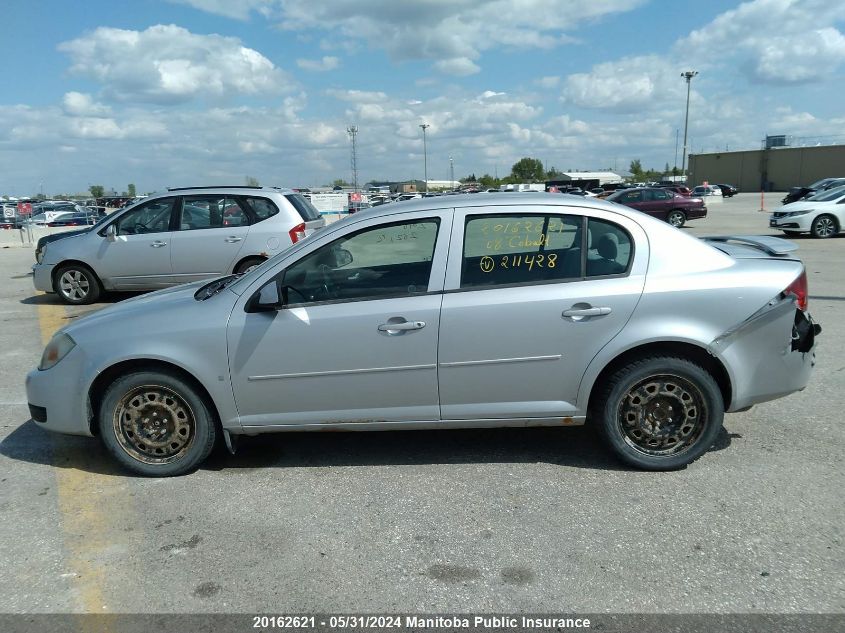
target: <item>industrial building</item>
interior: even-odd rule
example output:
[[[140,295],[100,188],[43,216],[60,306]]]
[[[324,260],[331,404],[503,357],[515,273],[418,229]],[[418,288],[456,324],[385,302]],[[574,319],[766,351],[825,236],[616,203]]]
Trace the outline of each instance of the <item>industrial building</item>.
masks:
[[[688,182],[690,187],[707,182],[711,184],[722,183],[732,184],[747,192],[762,191],[786,191],[791,187],[807,185],[823,178],[845,176],[845,145],[834,145],[803,147],[778,146],[767,143],[768,148],[755,150],[694,154],[689,155],[689,175]]]
[[[546,189],[552,186],[563,187],[577,187],[586,190],[599,187],[606,185],[620,184],[624,181],[622,177],[616,173],[605,171],[600,172],[563,172],[557,179],[546,181]]]

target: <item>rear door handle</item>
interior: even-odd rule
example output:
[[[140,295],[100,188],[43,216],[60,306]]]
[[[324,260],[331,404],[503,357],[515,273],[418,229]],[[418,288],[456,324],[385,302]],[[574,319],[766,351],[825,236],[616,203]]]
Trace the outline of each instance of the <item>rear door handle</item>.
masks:
[[[232,236],[227,237],[223,240],[227,243],[235,243],[241,241],[242,241],[243,237]]]
[[[167,245],[167,242],[163,242],[158,240],[151,243],[150,246],[154,248],[159,248],[163,247]]]
[[[562,316],[566,318],[589,317],[606,315],[611,313],[611,307],[586,307],[584,308],[571,308],[563,312]]]
[[[389,334],[397,334],[405,331],[422,329],[426,325],[424,321],[403,321],[401,322],[389,322],[384,324],[380,324],[377,329],[381,332],[385,332]]]

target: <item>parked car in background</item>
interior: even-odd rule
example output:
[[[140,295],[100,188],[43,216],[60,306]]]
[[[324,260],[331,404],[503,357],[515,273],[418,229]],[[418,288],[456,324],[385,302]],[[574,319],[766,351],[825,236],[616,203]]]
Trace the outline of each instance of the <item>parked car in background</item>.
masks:
[[[692,191],[687,187],[682,185],[677,185],[672,184],[668,185],[659,185],[659,187],[678,194],[688,197],[692,195]]]
[[[701,197],[687,197],[662,188],[636,188],[617,192],[606,198],[609,202],[615,202],[638,210],[665,221],[675,227],[680,228],[689,220],[704,218],[707,214],[707,209]]]
[[[96,224],[99,220],[106,216],[105,212],[101,214],[95,210],[85,210],[64,214],[56,217],[45,224],[50,227],[81,226],[92,225]]]
[[[738,193],[738,188],[732,185],[728,184],[717,184],[716,186],[720,189],[723,197],[732,197]]]
[[[824,178],[805,187],[792,187],[787,194],[782,200],[782,204],[790,204],[797,201],[814,195],[819,192],[839,187],[845,185],[845,178]]]
[[[832,189],[821,191],[810,197],[784,206],[774,211],[770,216],[769,227],[781,230],[788,235],[808,232],[815,238],[828,238],[839,233],[845,225],[845,185]]]
[[[50,211],[36,214],[31,217],[30,222],[35,225],[40,226],[44,226],[61,218],[67,216],[72,215],[76,211]]]
[[[722,196],[722,191],[718,186],[714,185],[699,185],[694,188],[691,193],[692,196],[700,197],[711,196]]]
[[[71,233],[52,241],[39,241],[33,275],[36,290],[57,293],[66,303],[83,304],[94,302],[104,290],[148,290],[230,274],[240,274],[257,266],[269,257],[326,225],[325,221],[314,207],[298,193],[276,188],[234,186],[171,189],[148,197],[134,205],[111,214],[90,229]],[[233,208],[239,209],[239,214],[232,213]]]
[[[47,345],[38,368],[27,374],[26,392],[34,424],[51,431],[99,437],[112,457],[130,471],[147,476],[175,476],[198,468],[221,438],[232,449],[239,435],[287,431],[475,428],[595,424],[618,459],[644,470],[680,469],[709,451],[722,429],[724,415],[804,389],[811,377],[818,328],[808,315],[807,274],[790,241],[770,237],[698,239],[625,207],[571,196],[525,193],[420,200],[368,210],[331,225],[241,277],[227,276],[132,299],[67,323]]]

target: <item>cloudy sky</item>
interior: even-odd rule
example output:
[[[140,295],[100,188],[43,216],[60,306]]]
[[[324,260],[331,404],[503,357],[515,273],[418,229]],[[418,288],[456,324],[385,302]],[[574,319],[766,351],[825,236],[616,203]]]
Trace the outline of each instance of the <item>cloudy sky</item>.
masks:
[[[840,0],[773,0],[685,2],[662,0],[138,0],[131,1],[2,0],[0,14],[6,36],[0,63],[0,195],[85,191],[91,183],[122,190],[132,181],[142,193],[170,186],[243,183],[248,175],[267,185],[313,186],[350,178],[348,125],[358,125],[359,180],[421,178],[424,169],[420,123],[427,123],[429,178],[448,178],[450,155],[458,178],[471,172],[506,175],[519,157],[531,156],[559,169],[627,168],[632,158],[656,169],[675,162],[677,130],[682,136],[686,86],[679,73],[690,68],[700,72],[691,85],[690,151],[757,147],[767,133],[805,137],[845,135],[845,3]]]

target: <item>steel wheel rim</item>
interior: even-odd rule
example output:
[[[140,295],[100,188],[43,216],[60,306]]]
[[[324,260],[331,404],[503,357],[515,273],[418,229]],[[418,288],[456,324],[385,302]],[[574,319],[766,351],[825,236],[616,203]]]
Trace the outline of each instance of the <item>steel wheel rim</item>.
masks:
[[[81,271],[75,269],[66,271],[62,274],[59,280],[59,285],[62,295],[71,300],[82,300],[87,296],[90,290],[90,283],[86,275]]]
[[[818,236],[824,237],[828,237],[834,233],[834,224],[831,218],[823,217],[816,220],[816,232]]]
[[[617,407],[617,424],[624,440],[631,448],[647,456],[668,457],[684,454],[696,443],[703,433],[709,413],[703,394],[691,381],[676,375],[660,374],[640,380],[629,388]]]
[[[132,458],[147,464],[167,464],[180,459],[191,447],[195,438],[195,417],[188,403],[175,391],[160,385],[146,385],[131,389],[120,400],[113,415],[113,430],[120,446]]]
[[[682,214],[675,212],[669,215],[669,224],[677,228],[682,225],[683,221],[682,220]]]

